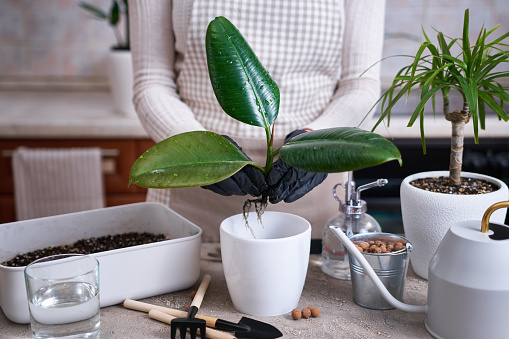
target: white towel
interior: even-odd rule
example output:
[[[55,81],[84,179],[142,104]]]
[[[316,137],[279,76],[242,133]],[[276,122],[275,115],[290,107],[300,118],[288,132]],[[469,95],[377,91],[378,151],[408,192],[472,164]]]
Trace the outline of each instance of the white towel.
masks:
[[[22,220],[104,207],[104,192],[101,168],[101,152],[99,148],[36,148],[18,147],[13,153],[12,163],[14,178],[14,190],[16,213],[17,220]]]

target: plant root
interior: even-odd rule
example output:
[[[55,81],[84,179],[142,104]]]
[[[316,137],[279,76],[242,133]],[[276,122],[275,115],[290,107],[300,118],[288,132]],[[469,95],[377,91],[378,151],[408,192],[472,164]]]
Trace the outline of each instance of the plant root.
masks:
[[[250,199],[246,200],[243,206],[243,215],[245,223],[246,228],[249,229],[254,238],[256,239],[256,237],[253,230],[249,224],[248,219],[249,213],[254,203],[254,208],[257,215],[257,219],[264,229],[262,221],[262,216],[268,204],[268,196],[261,195],[261,197],[254,199]]]

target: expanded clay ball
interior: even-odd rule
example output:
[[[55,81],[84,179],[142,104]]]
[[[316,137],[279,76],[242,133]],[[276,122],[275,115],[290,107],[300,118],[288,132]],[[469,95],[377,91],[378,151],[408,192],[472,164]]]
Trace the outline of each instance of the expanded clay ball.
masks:
[[[308,319],[311,315],[311,310],[308,308],[306,308],[302,310],[302,316],[303,318]]]
[[[293,309],[291,315],[292,313],[292,318],[295,320],[297,320],[301,318],[302,316],[302,311],[298,309]]]
[[[370,246],[369,243],[365,242],[361,242],[359,245],[363,250],[367,250]]]
[[[190,298],[193,299],[194,299],[195,296],[197,292],[198,291],[194,290],[190,292]]]
[[[292,319],[297,320],[301,318],[307,319],[311,317],[317,317],[321,314],[319,309],[312,306],[307,306],[309,307],[302,309],[304,310],[294,309],[292,311]]]
[[[378,254],[395,252],[400,251],[406,249],[406,247],[404,243],[400,241],[394,243],[394,242],[382,240],[372,240],[370,241],[355,241],[354,243],[357,249],[361,252],[370,253],[374,253]]]
[[[403,243],[399,242],[397,242],[394,246],[394,250],[397,251],[401,250],[405,248],[405,245]]]

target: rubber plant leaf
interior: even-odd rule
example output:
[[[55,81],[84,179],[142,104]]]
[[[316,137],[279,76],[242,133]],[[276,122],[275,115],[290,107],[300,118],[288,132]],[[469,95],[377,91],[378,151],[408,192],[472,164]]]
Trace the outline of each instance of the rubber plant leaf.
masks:
[[[303,170],[313,172],[336,172],[353,171],[377,165],[393,160],[398,160],[401,166],[402,161],[400,152],[395,145],[383,137],[377,134],[352,127],[341,127],[312,131],[298,135],[290,140],[282,146],[279,152],[280,158],[285,162],[290,165]]]
[[[264,127],[267,131],[277,118],[280,100],[280,94],[278,86],[272,79],[238,29],[227,19],[223,17],[217,17],[209,24],[206,35],[206,50],[209,75],[216,98],[225,112],[236,120],[255,126]]]
[[[246,165],[257,165],[248,158],[234,145],[220,135],[206,131],[194,131],[176,135],[158,143],[141,155],[134,163],[131,168],[129,183],[134,183],[140,187],[163,188],[170,188],[191,187],[209,185],[223,180],[234,174]]]

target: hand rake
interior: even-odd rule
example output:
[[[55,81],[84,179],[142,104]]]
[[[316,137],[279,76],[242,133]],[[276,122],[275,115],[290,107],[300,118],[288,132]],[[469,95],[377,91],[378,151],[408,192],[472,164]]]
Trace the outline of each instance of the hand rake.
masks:
[[[211,276],[207,273],[203,278],[189,309],[188,313],[186,318],[176,318],[171,320],[171,339],[176,339],[176,333],[178,328],[180,331],[180,335],[181,339],[185,339],[186,335],[186,331],[189,330],[191,335],[191,339],[196,339],[197,330],[199,329],[201,337],[205,339],[206,325],[206,321],[204,320],[195,318],[204,297],[206,291],[210,282]]]

